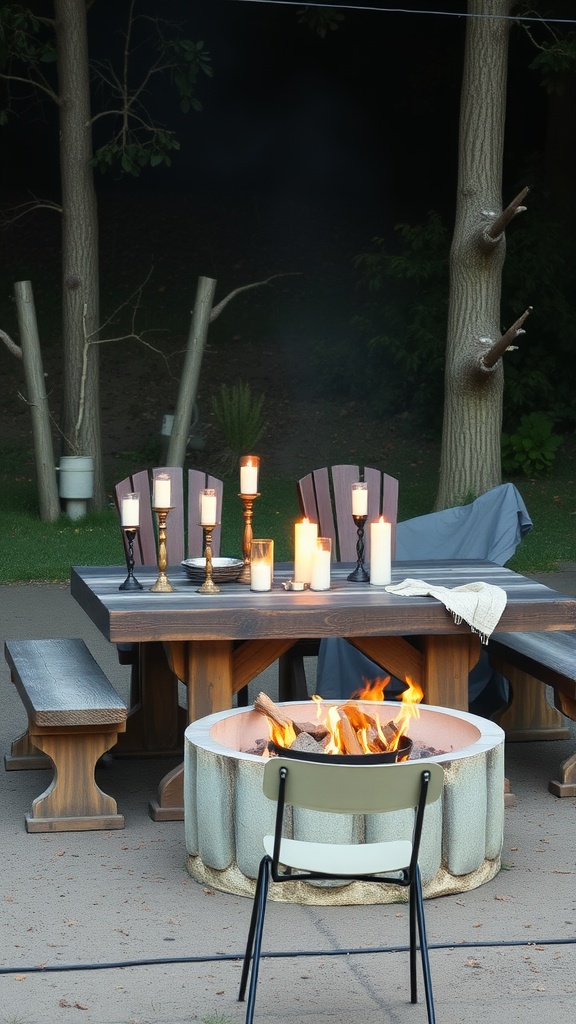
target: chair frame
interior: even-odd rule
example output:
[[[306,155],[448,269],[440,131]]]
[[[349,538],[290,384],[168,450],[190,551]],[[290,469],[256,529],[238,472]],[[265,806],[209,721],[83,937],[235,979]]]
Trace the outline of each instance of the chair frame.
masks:
[[[264,769],[263,790],[268,798],[277,802],[274,836],[264,836],[265,854],[260,862],[241,977],[238,999],[244,1001],[249,980],[246,1024],[252,1024],[254,1012],[265,915],[270,882],[331,879],[371,881],[405,887],[409,892],[409,958],[411,1003],[417,1003],[417,934],[419,939],[426,1003],[429,1024],[436,1024],[426,931],[422,886],[418,858],[426,805],[439,799],[442,793],[444,774],[441,766],[435,762],[419,761],[365,766],[313,762],[280,757],[269,760]],[[414,808],[414,823],[411,841],[397,840],[365,844],[336,844],[286,839],[284,833],[285,807],[299,807],[325,813],[372,814]],[[350,871],[307,869],[303,865],[309,855],[315,863],[322,856],[344,862],[350,857]],[[379,865],[366,870],[366,858],[372,859],[374,855]]]

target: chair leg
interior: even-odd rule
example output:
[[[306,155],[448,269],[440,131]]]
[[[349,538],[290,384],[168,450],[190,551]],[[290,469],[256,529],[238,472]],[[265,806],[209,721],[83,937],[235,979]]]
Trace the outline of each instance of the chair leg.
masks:
[[[426,930],[424,907],[421,879],[419,868],[416,866],[414,885],[416,892],[416,904],[420,942],[422,965],[427,1011],[429,1024],[435,1024],[435,1011],[433,999],[432,984]]]
[[[415,880],[409,888],[409,947],[410,989],[410,993],[411,1003],[417,1003],[417,935],[416,931],[417,905],[417,897]]]
[[[264,922],[270,878],[271,858],[267,856],[261,860],[257,881],[241,978],[238,1001],[244,1000],[251,962],[252,966],[246,1014],[246,1024],[252,1024],[253,1019]]]

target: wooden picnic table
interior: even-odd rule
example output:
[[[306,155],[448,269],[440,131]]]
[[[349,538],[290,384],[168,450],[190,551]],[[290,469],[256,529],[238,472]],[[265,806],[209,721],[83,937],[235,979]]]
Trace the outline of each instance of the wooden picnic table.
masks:
[[[426,704],[468,710],[468,674],[480,655],[480,640],[465,623],[457,624],[441,602],[429,597],[418,598],[389,594],[384,588],[345,579],[354,566],[340,563],[333,566],[330,591],[286,591],[281,584],[292,577],[292,565],[276,565],[273,591],[254,593],[245,584],[225,583],[218,595],[201,595],[180,566],[168,569],[168,576],[176,589],[170,594],[149,591],[157,576],[157,567],[139,567],[136,575],[145,588],[141,591],[119,591],[126,567],[77,567],[72,570],[71,593],[102,633],[112,643],[139,642],[142,655],[142,692],[140,705],[128,716],[126,739],[121,739],[120,751],[136,753],[177,752],[181,735],[181,713],[178,707],[177,678],[187,684],[187,718],[189,722],[232,706],[232,696],[280,657],[297,640],[309,638],[344,637],[398,678],[412,677],[423,686]],[[410,578],[449,588],[481,580],[505,589],[508,602],[498,625],[499,631],[520,632],[576,629],[576,597],[566,596],[506,568],[481,560],[449,560],[445,561],[397,562],[393,564],[393,583]],[[157,821],[182,818],[182,766],[165,777],[150,812]],[[159,670],[158,644],[163,645],[175,677]],[[155,658],[154,671],[147,669],[148,656]]]

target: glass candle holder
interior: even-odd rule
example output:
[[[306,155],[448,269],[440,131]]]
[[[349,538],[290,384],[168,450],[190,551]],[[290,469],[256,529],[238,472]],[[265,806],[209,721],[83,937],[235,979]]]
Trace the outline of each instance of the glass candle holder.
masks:
[[[260,458],[257,456],[250,455],[240,457],[239,463],[240,467],[240,493],[247,495],[256,495],[258,492],[258,481]]]
[[[353,517],[357,517],[367,516],[368,508],[368,486],[366,482],[357,482],[352,485],[352,513]]]
[[[201,526],[213,526],[217,524],[217,498],[215,489],[207,488],[200,491],[199,500],[199,522]]]
[[[134,529],[139,527],[139,502],[140,496],[139,492],[132,492],[123,496],[121,500],[121,524],[123,529]]]
[[[331,538],[327,537],[318,537],[312,555],[311,575],[310,586],[310,590],[320,591],[330,589],[331,544]]]
[[[274,541],[270,539],[255,539],[251,541],[250,590],[262,592],[271,590],[273,578],[274,552]]]

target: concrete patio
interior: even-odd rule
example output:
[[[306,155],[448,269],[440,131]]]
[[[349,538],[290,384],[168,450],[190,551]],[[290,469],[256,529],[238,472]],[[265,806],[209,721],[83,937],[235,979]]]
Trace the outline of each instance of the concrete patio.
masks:
[[[178,1024],[190,1021],[206,1024],[234,1024],[244,1019],[244,1008],[236,999],[251,902],[198,884],[186,873],[183,822],[154,823],[147,813],[158,780],[175,762],[151,759],[112,761],[98,771],[101,786],[115,797],[127,823],[120,831],[27,835],[23,815],[47,783],[47,772],[1,772],[0,785],[3,831],[0,1003],[0,1024],[55,1024],[79,1019],[90,1024]],[[558,1024],[571,1024],[574,1016],[576,921],[576,799],[556,799],[546,786],[576,745],[575,723],[570,723],[571,740],[506,746],[506,773],[518,803],[506,811],[503,869],[493,880],[473,891],[426,901],[437,1019],[445,1024],[497,1024],[508,1019],[539,1024],[544,1016]],[[364,1021],[368,1024],[407,1024],[426,1020],[425,1004],[409,1005],[406,952],[407,916],[406,905],[327,907],[270,904],[264,941],[266,951],[291,950],[295,956],[263,960],[255,1019],[272,1024]],[[0,586],[1,638],[81,637],[122,695],[128,697],[128,670],[118,665],[116,654],[69,595],[66,585]],[[0,664],[1,735],[4,754],[27,721],[4,660]],[[576,572],[567,571],[538,577],[559,591],[576,595]],[[276,674],[271,670],[255,684],[275,696]],[[337,950],[383,947],[380,954],[333,955]]]

